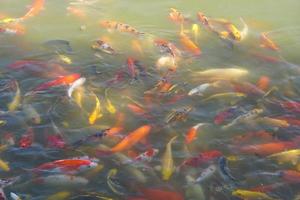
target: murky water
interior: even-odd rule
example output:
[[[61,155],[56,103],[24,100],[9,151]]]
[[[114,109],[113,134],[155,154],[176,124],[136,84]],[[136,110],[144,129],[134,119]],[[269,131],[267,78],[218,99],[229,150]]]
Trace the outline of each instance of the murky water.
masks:
[[[216,0],[166,1],[85,0],[0,0],[0,109],[1,142],[0,151],[0,180],[9,180],[10,184],[0,183],[8,199],[17,199],[14,194],[23,199],[144,199],[148,200],[173,199],[215,200],[234,199],[299,199],[300,167],[299,110],[300,40],[300,20],[299,16],[300,2],[296,0],[261,1]],[[128,24],[143,34],[128,33],[125,26],[113,24],[111,29],[100,25],[105,19]],[[170,8],[177,9],[185,18],[183,23],[170,20]],[[201,23],[197,16],[198,11],[208,17],[208,24]],[[243,38],[237,39],[232,36],[233,28],[237,28]],[[105,42],[103,46],[96,45],[100,40]]]

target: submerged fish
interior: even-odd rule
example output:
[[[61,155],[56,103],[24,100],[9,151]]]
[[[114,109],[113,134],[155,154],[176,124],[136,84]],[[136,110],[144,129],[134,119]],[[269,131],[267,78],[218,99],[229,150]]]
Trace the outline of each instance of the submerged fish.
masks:
[[[276,199],[269,196],[265,193],[260,192],[256,192],[247,190],[237,189],[232,192],[232,195],[246,200],[259,200],[257,199],[264,200],[276,200]]]
[[[229,80],[227,81],[233,80],[237,80],[242,78],[248,75],[249,74],[248,70],[239,68],[218,68],[214,69],[210,69],[199,72],[197,72],[194,74],[197,78],[207,80],[213,81],[216,80]]]
[[[100,23],[101,26],[109,30],[115,30],[121,32],[130,33],[136,35],[142,35],[145,33],[140,32],[136,29],[131,26],[130,25],[115,21],[107,20],[102,20]]]
[[[174,136],[174,137],[170,139],[170,141],[166,144],[166,148],[164,153],[161,159],[162,165],[161,171],[162,179],[162,180],[167,181],[169,180],[175,170],[175,169],[172,152],[172,143],[176,140],[177,136]]]

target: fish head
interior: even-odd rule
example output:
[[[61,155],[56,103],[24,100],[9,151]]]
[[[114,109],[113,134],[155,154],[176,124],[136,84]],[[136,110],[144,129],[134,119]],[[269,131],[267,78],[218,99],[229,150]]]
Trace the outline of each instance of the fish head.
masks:
[[[82,165],[79,169],[79,171],[85,171],[96,168],[98,165],[98,163],[96,162],[90,162],[90,163],[86,165]]]

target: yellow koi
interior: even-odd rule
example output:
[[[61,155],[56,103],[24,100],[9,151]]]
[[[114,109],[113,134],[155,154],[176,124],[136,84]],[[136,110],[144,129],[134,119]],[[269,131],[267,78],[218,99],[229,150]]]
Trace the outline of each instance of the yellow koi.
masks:
[[[58,56],[61,61],[66,64],[72,64],[72,59],[70,57],[60,54]]]
[[[69,191],[60,191],[62,192],[58,192],[48,197],[47,200],[65,200],[69,198],[71,194]]]
[[[212,95],[204,99],[203,102],[206,102],[212,100],[222,99],[222,100],[226,99],[230,99],[230,100],[234,98],[242,98],[247,96],[243,93],[235,92],[227,92],[225,93],[221,93]]]
[[[114,182],[112,179],[113,177],[117,175],[118,171],[118,170],[114,168],[112,169],[108,172],[107,179],[107,184],[111,190],[115,193],[119,195],[123,195],[125,194],[121,192],[117,189],[121,186],[119,186],[115,183]]]
[[[74,100],[79,107],[82,108],[83,105],[82,104],[84,89],[85,88],[81,86],[77,88],[76,89],[73,93],[73,96]]]
[[[8,110],[11,111],[15,111],[18,107],[21,101],[21,92],[18,84],[16,80],[15,82],[16,88],[16,93],[12,101],[12,103],[11,101],[8,105]]]
[[[96,121],[98,119],[102,117],[104,115],[101,112],[101,106],[99,98],[98,99],[97,95],[94,94],[96,103],[94,110],[92,112],[89,117],[89,124],[93,125]]]
[[[279,164],[288,163],[290,163],[296,166],[300,159],[300,149],[292,149],[294,150],[289,150],[278,153],[273,154],[267,157],[269,158],[276,159]]]
[[[173,142],[174,142],[177,137],[178,136],[175,136],[167,143],[166,148],[166,149],[162,157],[162,166],[161,170],[162,178],[164,181],[168,181],[172,175],[175,170],[175,168],[172,154],[172,150],[171,146]]]
[[[0,169],[1,169],[6,172],[10,171],[10,168],[7,162],[6,162],[1,159],[0,160]]]
[[[198,78],[208,80],[212,80],[210,81],[217,80],[236,80],[244,77],[248,75],[249,74],[248,70],[240,68],[217,68],[213,69],[210,69],[199,72],[196,72],[195,75]]]
[[[107,93],[107,89],[105,92],[106,106],[107,111],[112,114],[116,113],[116,109],[112,103],[108,98],[107,95],[108,97]]]
[[[199,28],[198,24],[193,24],[192,26],[192,30],[194,34],[194,40],[196,44],[198,41]]]
[[[286,120],[276,119],[268,117],[260,117],[262,118],[257,118],[256,122],[257,120],[257,122],[262,124],[265,125],[271,126],[280,127],[284,128],[289,127],[289,124]]]
[[[242,199],[247,200],[275,200],[275,199],[271,197],[266,194],[261,192],[257,192],[246,190],[236,189],[238,190],[234,190],[232,193],[233,196],[236,196]]]

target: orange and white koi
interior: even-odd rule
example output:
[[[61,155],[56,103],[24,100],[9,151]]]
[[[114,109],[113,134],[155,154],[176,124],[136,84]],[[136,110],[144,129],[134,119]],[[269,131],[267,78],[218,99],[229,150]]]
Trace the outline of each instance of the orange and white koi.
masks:
[[[154,45],[158,47],[161,53],[165,53],[169,54],[174,57],[178,57],[181,56],[181,53],[179,49],[172,43],[166,40],[162,39],[157,39],[155,40],[154,41]]]
[[[173,21],[174,22],[181,24],[183,24],[186,20],[186,19],[183,15],[182,13],[177,10],[173,8],[170,8],[169,19]]]
[[[185,143],[188,144],[189,144],[196,139],[197,139],[197,132],[199,128],[200,127],[201,127],[205,125],[204,123],[199,123],[189,129],[185,136]]]
[[[130,25],[115,21],[108,20],[104,20],[100,22],[100,25],[105,28],[109,30],[115,30],[121,32],[130,33],[136,35],[143,35],[144,33],[139,31],[131,26]]]
[[[137,162],[148,162],[153,161],[151,160],[155,157],[154,156],[158,154],[159,150],[154,148],[150,148],[150,149],[134,157],[133,160],[128,160],[123,164],[127,164]]]
[[[74,90],[75,90],[79,87],[83,85],[85,83],[86,79],[85,77],[82,77],[78,79],[72,83],[67,92],[68,93],[68,97],[70,97],[71,99]]]

